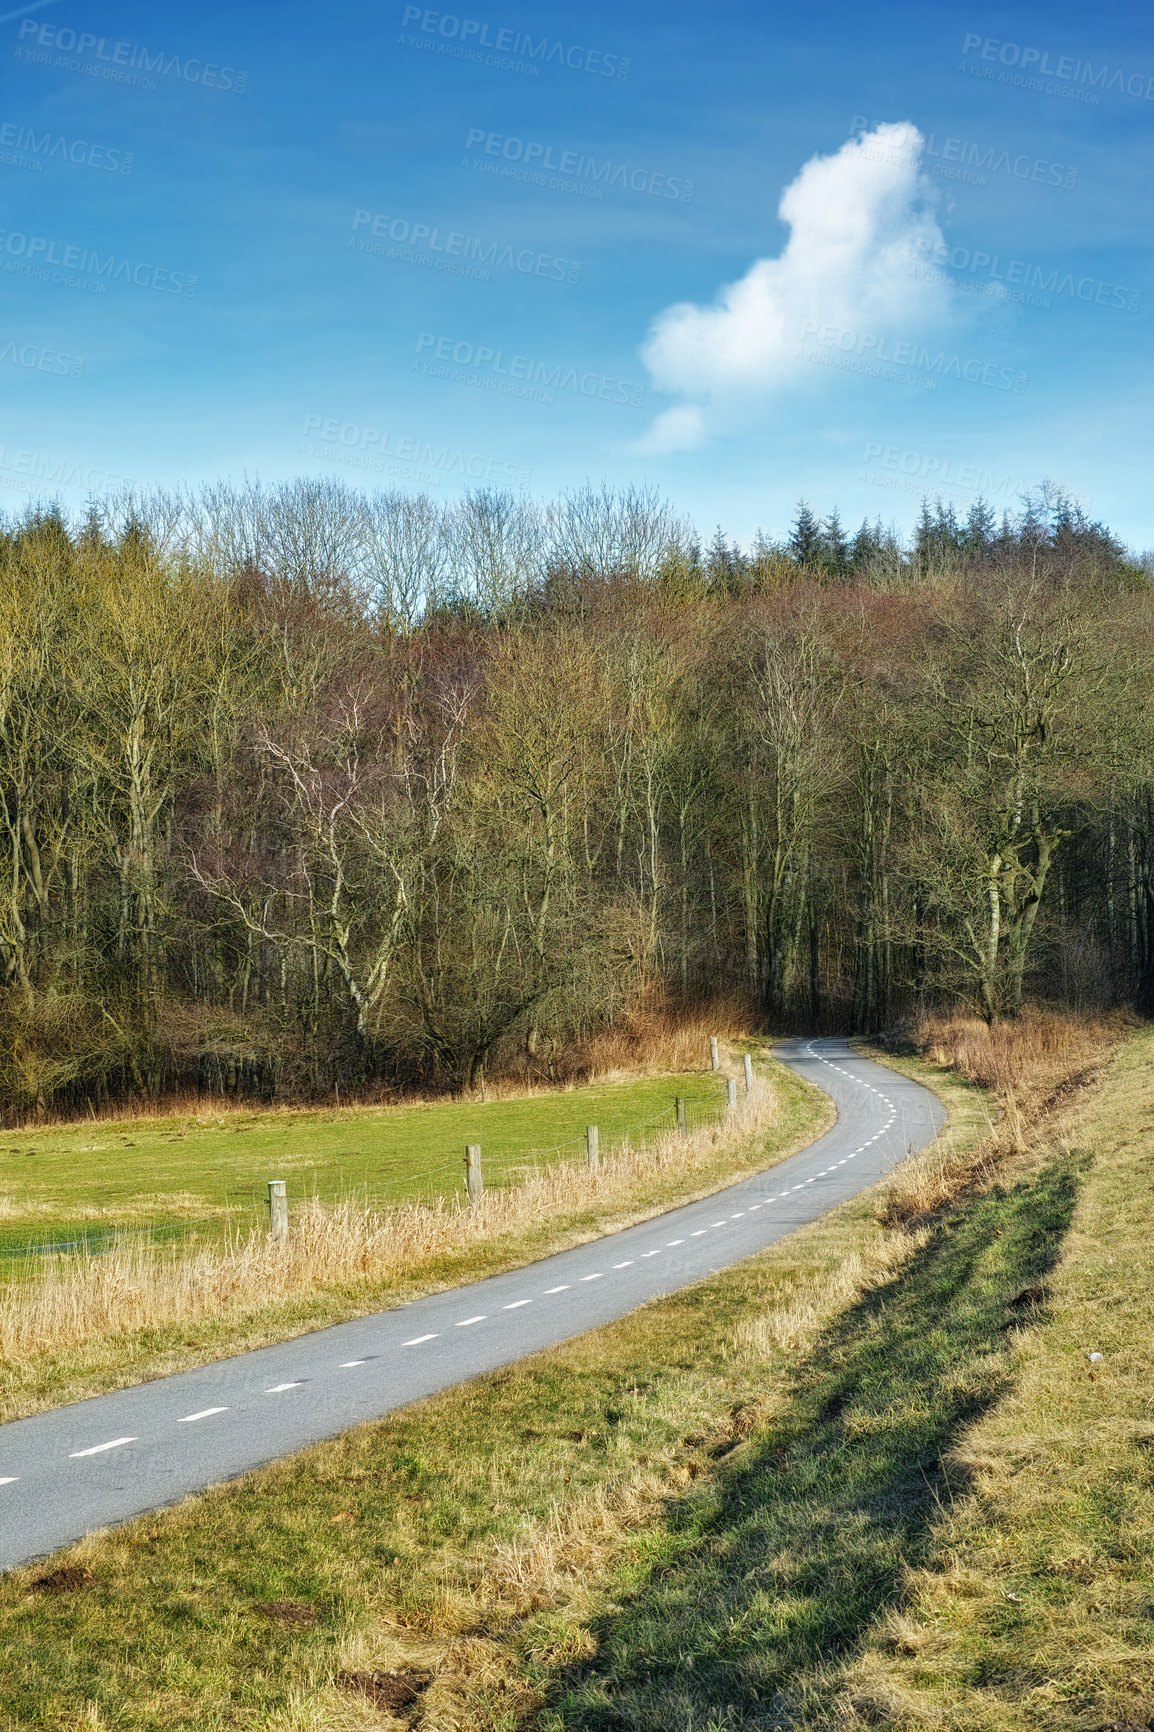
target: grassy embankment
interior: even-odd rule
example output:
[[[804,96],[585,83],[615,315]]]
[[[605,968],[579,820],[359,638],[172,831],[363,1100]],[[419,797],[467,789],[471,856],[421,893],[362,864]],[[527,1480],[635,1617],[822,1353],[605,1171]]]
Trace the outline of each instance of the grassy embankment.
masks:
[[[279,1247],[259,1228],[223,1244],[163,1247],[131,1240],[97,1254],[45,1258],[38,1276],[0,1285],[0,1420],[235,1352],[520,1264],[715,1189],[726,1181],[788,1154],[815,1135],[829,1113],[826,1099],[771,1061],[760,1063],[752,1096],[739,1092],[739,1112],[718,1117],[704,1109],[724,1097],[722,1079],[698,1073],[660,1076],[480,1105],[436,1105],[385,1116],[395,1151],[398,1125],[410,1127],[415,1162],[488,1112],[486,1166],[491,1175],[499,1127],[510,1127],[537,1146],[595,1117],[610,1148],[597,1172],[560,1160],[536,1162],[518,1184],[487,1189],[480,1207],[462,1208],[459,1194],[364,1207],[362,1202],[305,1205],[297,1211],[288,1247]],[[701,1122],[684,1137],[660,1124],[637,1136],[638,1118],[652,1118],[677,1093],[696,1101]],[[380,1116],[353,1114],[353,1122],[379,1131]],[[321,1133],[310,1118],[300,1135],[313,1145]],[[614,1128],[627,1126],[634,1134],[613,1148]]]
[[[961,1074],[899,1061],[933,1078],[952,1108],[949,1139],[880,1192],[842,1208],[759,1258],[575,1343],[113,1534],[91,1538],[45,1568],[17,1571],[0,1586],[0,1625],[10,1660],[0,1684],[0,1725],[350,1729],[397,1725],[568,1732],[627,1726],[662,1732],[828,1725],[1001,1729],[1144,1725],[1154,1703],[1149,1535],[1154,1517],[1150,1422],[1152,1253],[1144,1227],[1154,1109],[1154,1035],[1131,1036],[1096,1087],[1106,1034],[1035,1025],[995,1050],[978,1030],[939,1030],[938,1055],[1000,1086],[1007,1110],[990,1136],[984,1098]]]

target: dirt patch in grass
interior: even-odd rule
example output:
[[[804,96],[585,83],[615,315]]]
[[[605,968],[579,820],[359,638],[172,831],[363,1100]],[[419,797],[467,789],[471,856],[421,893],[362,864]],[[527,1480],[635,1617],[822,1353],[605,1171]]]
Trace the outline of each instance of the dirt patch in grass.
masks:
[[[256,1602],[254,1609],[260,1616],[270,1619],[288,1628],[307,1629],[316,1627],[320,1621],[320,1615],[316,1608],[302,1601],[286,1600]]]
[[[29,1584],[29,1590],[34,1593],[55,1594],[64,1594],[73,1592],[90,1584],[94,1579],[92,1571],[82,1566],[62,1566],[38,1577],[34,1577]]]
[[[351,1693],[365,1697],[377,1707],[392,1712],[407,1708],[417,1701],[430,1682],[430,1676],[410,1672],[341,1670],[335,1679],[338,1687]]]

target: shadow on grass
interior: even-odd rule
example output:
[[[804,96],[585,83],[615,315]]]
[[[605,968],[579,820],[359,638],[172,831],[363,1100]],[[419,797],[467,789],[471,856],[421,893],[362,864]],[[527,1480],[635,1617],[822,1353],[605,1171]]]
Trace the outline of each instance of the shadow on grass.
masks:
[[[792,1401],[769,1433],[756,1439],[721,1479],[674,1505],[618,1609],[595,1626],[597,1658],[554,1679],[542,1723],[574,1732],[627,1727],[653,1732],[695,1732],[833,1724],[822,1683],[823,1668],[849,1653],[881,1610],[899,1599],[902,1568],[926,1561],[935,1509],[959,1487],[940,1462],[962,1433],[1007,1388],[1006,1334],[1018,1316],[1012,1303],[1025,1287],[1036,1286],[1055,1259],[1070,1220],[1077,1182],[1073,1162],[1057,1163],[1029,1181],[964,1204],[938,1225],[930,1242],[896,1280],[874,1291],[829,1328],[798,1373]]]

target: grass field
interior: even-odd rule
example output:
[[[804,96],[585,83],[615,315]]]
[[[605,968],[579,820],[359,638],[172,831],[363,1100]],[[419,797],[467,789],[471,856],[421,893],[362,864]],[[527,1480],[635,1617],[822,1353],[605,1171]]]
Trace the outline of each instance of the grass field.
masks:
[[[1154,1253],[1146,1226],[1154,1134],[1154,1033],[1122,1043],[1098,1088],[1094,1038],[1037,1068],[1034,1088],[1016,1088],[1020,1119],[983,1144],[989,1113],[965,1079],[906,1060],[901,1068],[931,1075],[950,1106],[954,1197],[913,1215],[918,1188],[937,1185],[945,1155],[720,1276],[573,1343],[65,1553],[0,1581],[0,1725],[331,1732],[390,1726],[433,1732],[749,1732],[879,1727],[915,1732],[1136,1732],[1154,1722],[1154,1400]]]
[[[699,1124],[725,1108],[725,1080],[708,1072],[644,1077],[487,1102],[461,1101],[365,1109],[231,1112],[216,1116],[101,1121],[0,1134],[0,1268],[29,1245],[98,1244],[109,1232],[147,1224],[164,1233],[195,1221],[202,1231],[248,1226],[266,1205],[268,1178],[285,1178],[291,1198],[425,1199],[462,1192],[464,1144],[480,1142],[487,1186],[518,1181],[528,1163],[580,1156],[587,1123],[598,1123],[603,1150],[673,1122],[675,1096],[686,1098],[688,1125]]]

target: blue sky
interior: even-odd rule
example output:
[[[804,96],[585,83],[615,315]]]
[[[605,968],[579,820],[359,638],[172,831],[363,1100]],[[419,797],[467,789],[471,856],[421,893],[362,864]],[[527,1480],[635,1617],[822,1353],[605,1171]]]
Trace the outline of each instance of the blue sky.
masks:
[[[855,525],[865,514],[908,527],[924,491],[965,508],[980,488],[1001,505],[1045,475],[1066,487],[1138,549],[1154,545],[1150,497],[1154,14],[1135,5],[889,6],[650,3],[527,6],[510,0],[469,0],[459,13],[401,5],[152,8],[109,0],[50,0],[0,22],[0,294],[0,505],[55,491],[71,507],[126,478],[141,484],[312,473],[451,496],[471,481],[526,486],[542,496],[588,480],[655,483],[710,534],[782,533],[799,496]]]

